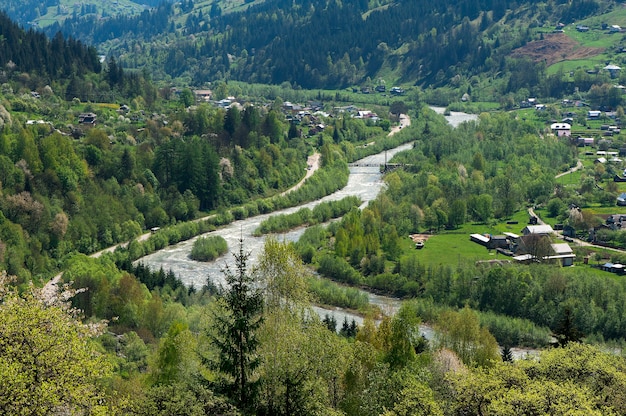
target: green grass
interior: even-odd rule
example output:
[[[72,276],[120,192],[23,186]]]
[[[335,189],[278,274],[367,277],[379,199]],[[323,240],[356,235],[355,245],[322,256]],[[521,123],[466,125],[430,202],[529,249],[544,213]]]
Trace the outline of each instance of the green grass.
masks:
[[[615,24],[619,25],[622,27],[626,27],[626,10],[622,7],[615,7],[611,12],[605,13],[601,15],[593,16],[579,22],[581,24],[587,25],[591,28],[601,28],[602,23],[606,23],[610,25]],[[573,25],[571,29],[575,29],[575,25]]]
[[[596,67],[601,68],[605,66],[607,60],[611,60],[609,54],[599,54],[591,58],[572,60],[564,60],[556,63],[547,68],[546,73],[548,75],[552,75],[557,74],[560,70],[565,76],[569,77],[569,72],[579,69],[592,69]]]
[[[536,215],[540,218],[547,224],[548,224],[553,227],[558,222],[556,218],[550,217],[548,215],[547,209],[543,208],[535,208],[534,211]]]
[[[570,173],[569,173],[560,177],[555,180],[557,184],[566,185],[579,185],[582,174],[580,170]]]
[[[587,211],[592,213],[594,215],[599,215],[622,214],[626,214],[626,207],[621,207],[616,205],[614,206],[593,206],[588,208],[584,208],[583,211]]]
[[[593,27],[596,25],[591,25],[589,32],[578,32],[574,26],[570,26],[565,29],[567,36],[577,41],[582,47],[604,48],[608,48],[616,44],[621,40],[623,35],[620,33],[608,33],[608,30],[602,30],[598,27]]]
[[[495,258],[495,255],[490,256],[486,248],[478,244],[471,242],[469,238],[471,233],[464,228],[453,232],[444,232],[432,237],[427,240],[423,249],[416,251],[421,262],[426,265],[453,264],[463,264],[469,261],[486,260],[484,259]]]
[[[47,13],[36,20],[40,27],[46,27],[56,22],[60,22],[72,16],[76,5],[80,12],[80,5],[85,2],[74,0],[60,0],[60,7],[61,13],[59,14],[59,7],[55,6],[48,7]],[[114,2],[110,1],[96,3],[99,14],[105,13],[110,16],[125,15],[134,15],[139,14],[145,9],[144,6],[130,0],[118,0]]]
[[[614,46],[619,44],[623,37],[622,33],[610,33],[606,30],[601,30],[601,23],[617,24],[623,27],[626,26],[626,11],[621,8],[618,11],[609,13],[572,24],[567,26],[564,31],[567,36],[579,43],[580,47],[593,48],[598,48],[598,54],[590,58],[569,60],[566,55],[562,57],[563,60],[551,65],[546,71],[548,75],[552,75],[561,72],[568,76],[569,72],[574,71],[580,68],[589,69],[596,67],[602,68],[610,61],[615,59],[611,51]],[[579,32],[575,29],[577,24],[582,24],[590,27],[589,32]]]
[[[402,247],[404,252],[414,251],[420,260],[426,267],[433,265],[448,264],[452,266],[462,265],[482,260],[509,260],[514,263],[513,259],[498,253],[494,250],[487,250],[484,246],[470,241],[470,233],[501,235],[504,232],[510,232],[521,235],[521,230],[527,225],[528,215],[527,210],[520,210],[509,220],[517,220],[519,224],[508,224],[504,221],[492,225],[480,224],[467,224],[456,230],[446,230],[434,235],[427,240],[423,249],[415,250],[412,241],[407,238],[403,240]],[[577,273],[583,267],[586,273],[612,278],[618,278],[614,274],[590,267],[598,262],[589,259],[589,265],[584,265],[584,256],[598,252],[603,253],[606,259],[610,258],[612,252],[602,248],[572,246],[577,254],[574,268],[562,268],[563,274]],[[594,207],[593,212],[599,214],[626,213],[626,207]],[[549,218],[545,209],[538,209],[534,211],[547,223],[553,226],[558,222],[556,218]],[[554,242],[563,242],[555,238]],[[556,265],[552,267],[560,267]]]
[[[432,236],[426,241],[423,249],[416,251],[411,241],[407,237],[402,248],[406,251],[412,250],[416,252],[420,260],[426,265],[451,264],[455,265],[482,260],[498,259],[503,260],[511,260],[511,258],[497,253],[493,250],[487,250],[484,246],[470,241],[470,235],[474,233],[500,235],[504,232],[520,234],[522,229],[526,226],[528,218],[528,212],[524,210],[516,213],[510,220],[519,222],[516,224],[508,224],[504,222],[493,225],[481,224],[466,224],[457,230],[446,230]]]

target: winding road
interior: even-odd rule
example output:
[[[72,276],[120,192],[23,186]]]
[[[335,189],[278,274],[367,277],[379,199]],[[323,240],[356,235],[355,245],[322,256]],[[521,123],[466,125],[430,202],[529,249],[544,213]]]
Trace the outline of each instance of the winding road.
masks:
[[[578,160],[576,166],[571,168],[564,172],[555,175],[555,178],[559,178],[566,175],[574,172],[583,168],[583,164],[581,160]]]

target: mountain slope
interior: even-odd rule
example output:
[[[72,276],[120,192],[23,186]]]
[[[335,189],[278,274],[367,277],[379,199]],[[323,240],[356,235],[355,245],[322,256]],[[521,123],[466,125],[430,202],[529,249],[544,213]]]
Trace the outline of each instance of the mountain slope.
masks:
[[[368,83],[381,77],[393,82],[440,86],[481,74],[497,74],[506,69],[510,51],[535,39],[539,26],[546,24],[550,28],[558,22],[569,23],[581,18],[610,10],[614,5],[609,1],[577,0],[566,3],[555,0],[538,3],[534,1],[479,0],[445,1],[433,3],[400,0],[393,2],[318,0],[293,1],[270,0],[224,13],[220,3],[197,2],[165,3],[138,16],[101,19],[97,17],[72,18],[46,29],[51,34],[58,30],[95,44],[102,50],[116,56],[124,67],[147,68],[158,79],[184,78],[196,86],[219,78],[278,84],[284,82],[307,88],[335,88]]]
[[[73,73],[80,74],[87,72],[100,72],[101,66],[95,48],[88,47],[81,42],[73,39],[66,40],[60,33],[50,41],[43,33],[32,30],[25,31],[15,23],[5,14],[0,11],[0,66],[10,71],[17,70],[23,72],[36,72],[42,75],[56,76],[68,76]]]
[[[44,27],[56,21],[61,21],[68,17],[78,15],[96,14],[102,16],[115,16],[125,14],[133,14],[141,12],[145,7],[154,6],[158,4],[161,0],[120,0],[101,2],[95,2],[91,3],[83,1],[73,0],[0,0],[0,10],[2,10],[13,20],[25,27]]]

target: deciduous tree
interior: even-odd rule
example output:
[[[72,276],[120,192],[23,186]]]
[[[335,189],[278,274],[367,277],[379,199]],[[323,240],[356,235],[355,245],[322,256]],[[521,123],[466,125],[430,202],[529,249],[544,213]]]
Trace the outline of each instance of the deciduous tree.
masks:
[[[81,324],[76,310],[71,309],[69,305],[53,296],[45,296],[41,293],[30,290],[21,295],[9,285],[7,275],[0,276],[0,381],[0,413],[10,415],[91,414],[110,414],[114,411],[107,399],[103,383],[106,377],[110,376],[112,368],[106,357],[99,353],[91,338],[98,334],[103,327]]]

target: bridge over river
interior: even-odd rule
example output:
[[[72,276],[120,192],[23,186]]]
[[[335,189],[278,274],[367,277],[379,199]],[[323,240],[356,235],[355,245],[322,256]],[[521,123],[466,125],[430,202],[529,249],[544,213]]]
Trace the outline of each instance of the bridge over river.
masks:
[[[396,169],[405,167],[409,166],[413,166],[412,164],[392,163],[381,163],[355,162],[353,163],[349,163],[348,166],[350,168],[357,168],[362,167],[367,168],[378,167],[380,172],[388,172]],[[375,171],[371,173],[376,173]]]

